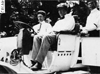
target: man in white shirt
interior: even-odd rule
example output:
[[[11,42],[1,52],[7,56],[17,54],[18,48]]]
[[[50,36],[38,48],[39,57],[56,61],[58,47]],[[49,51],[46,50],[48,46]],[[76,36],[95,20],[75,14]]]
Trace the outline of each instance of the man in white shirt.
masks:
[[[17,46],[18,48],[22,48],[22,51],[23,55],[28,55],[26,54],[30,55],[28,54],[32,55],[30,54],[30,50],[34,49],[36,50],[33,50],[33,54],[32,57],[34,60],[37,55],[39,50],[38,50],[41,44],[42,37],[49,32],[49,29],[50,31],[52,27],[49,23],[45,22],[45,20],[46,12],[42,10],[39,10],[37,13],[37,17],[39,22],[40,23],[34,26],[33,27],[34,31],[38,34],[34,35],[32,36],[34,36],[33,39],[33,43],[32,45],[32,40],[30,35],[31,35],[29,31],[26,29],[25,30],[22,26],[23,25],[20,25],[18,26],[23,28],[19,28],[21,29],[20,30],[17,38]],[[34,64],[34,61],[31,62]],[[28,59],[31,60],[31,59],[32,58]],[[25,61],[24,62],[26,65]]]
[[[37,54],[37,57],[33,60],[37,62],[36,63],[33,67],[30,68],[34,71],[35,70],[40,70],[42,68],[42,64],[45,58],[45,56],[46,56],[48,51],[51,47],[52,46],[58,43],[56,42],[57,40],[57,34],[55,33],[62,31],[70,31],[74,29],[75,25],[75,21],[73,17],[70,13],[70,9],[71,11],[70,7],[68,7],[66,3],[62,3],[58,5],[57,6],[59,15],[62,17],[64,17],[64,18],[56,22],[50,33],[44,36],[43,36],[41,45],[39,47],[39,44],[37,44],[39,48],[40,49],[36,49],[39,50]],[[35,44],[34,42],[33,47],[33,53],[35,49],[36,50],[35,48],[34,50]],[[35,41],[36,42],[39,40]]]
[[[100,11],[98,10],[97,9],[97,5],[96,0],[88,0],[87,4],[88,2],[88,6],[91,11],[88,17],[87,16],[86,26],[81,28],[82,29],[82,33],[87,33],[91,31],[100,29]]]
[[[50,31],[52,27],[51,24],[50,24],[45,21],[46,13],[45,11],[41,10],[39,10],[37,14],[37,16],[39,24],[38,24],[34,26],[33,27],[33,28],[37,34],[38,35],[42,35],[46,34]]]
[[[49,33],[49,32],[52,28],[51,24],[46,22],[45,23],[46,12],[42,10],[39,10],[37,13],[37,17],[39,22],[40,23],[34,26],[33,27],[34,31],[38,34],[34,35],[33,40],[32,54],[32,61],[33,59],[32,64],[34,65],[35,64],[35,60],[37,57],[37,53],[38,55],[41,44],[43,36]]]

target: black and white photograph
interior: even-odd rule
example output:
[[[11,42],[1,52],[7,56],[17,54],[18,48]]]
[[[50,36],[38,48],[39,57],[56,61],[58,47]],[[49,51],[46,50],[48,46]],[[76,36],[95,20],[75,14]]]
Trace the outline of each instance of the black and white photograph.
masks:
[[[100,74],[100,0],[0,0],[0,74],[51,74]]]

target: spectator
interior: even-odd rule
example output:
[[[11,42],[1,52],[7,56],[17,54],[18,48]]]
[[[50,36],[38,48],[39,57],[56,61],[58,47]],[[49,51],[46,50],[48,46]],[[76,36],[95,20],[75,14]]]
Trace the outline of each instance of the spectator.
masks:
[[[91,11],[88,17],[87,16],[86,26],[85,27],[81,27],[82,31],[82,33],[87,33],[91,31],[98,30],[100,27],[100,11],[98,10],[97,9],[97,5],[96,0],[88,0],[87,5],[88,3],[88,6]]]

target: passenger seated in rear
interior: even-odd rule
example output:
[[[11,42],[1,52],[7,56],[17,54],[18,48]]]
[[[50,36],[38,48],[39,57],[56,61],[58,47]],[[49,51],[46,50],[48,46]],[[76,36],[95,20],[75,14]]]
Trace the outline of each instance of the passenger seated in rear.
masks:
[[[52,31],[48,34],[43,36],[42,39],[41,45],[38,39],[36,38],[34,38],[33,49],[32,48],[33,52],[32,54],[33,58],[34,64],[31,68],[33,71],[38,70],[40,70],[42,68],[42,64],[44,60],[46,55],[47,55],[47,53],[51,46],[55,45],[57,40],[57,33],[61,31],[72,31],[73,30],[75,26],[75,22],[74,17],[70,14],[70,10],[71,10],[69,6],[65,3],[62,3],[57,5],[59,16],[60,14],[61,18],[63,17],[65,18],[58,20],[60,21],[57,21],[53,27]],[[35,48],[38,46],[39,46],[39,48]],[[33,54],[36,53],[38,54]],[[38,52],[35,52],[36,51]]]
[[[96,0],[88,0],[88,2],[87,3],[90,10],[91,11],[88,17],[87,16],[86,26],[81,28],[82,29],[82,33],[90,33],[90,35],[91,35],[94,36],[92,35],[96,36],[97,34],[96,35],[96,30],[99,30],[100,28],[100,12],[97,8],[97,4]]]

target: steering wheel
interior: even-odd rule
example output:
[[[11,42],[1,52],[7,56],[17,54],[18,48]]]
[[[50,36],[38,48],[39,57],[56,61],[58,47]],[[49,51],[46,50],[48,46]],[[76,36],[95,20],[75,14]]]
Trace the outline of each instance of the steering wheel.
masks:
[[[36,34],[36,33],[32,27],[31,27],[29,23],[27,23],[20,21],[13,21],[15,25],[15,27],[19,29],[23,28],[27,29],[27,28],[31,29],[32,32],[30,33]]]

